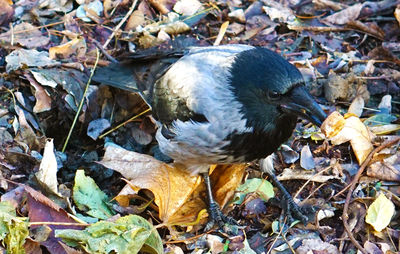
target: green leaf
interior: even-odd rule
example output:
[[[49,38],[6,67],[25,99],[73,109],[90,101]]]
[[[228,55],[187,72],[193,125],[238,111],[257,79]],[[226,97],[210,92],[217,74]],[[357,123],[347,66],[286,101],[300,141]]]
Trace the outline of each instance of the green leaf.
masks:
[[[134,215],[130,215],[119,218],[115,222],[103,221],[98,222],[88,227],[84,230],[72,230],[68,229],[64,230],[56,230],[55,233],[56,237],[62,238],[64,242],[73,247],[79,246],[89,253],[130,253],[134,254],[140,251],[155,254],[163,254],[163,248],[162,241],[158,233],[150,223],[140,216]]]
[[[25,253],[25,250],[23,246],[25,242],[25,240],[29,235],[27,218],[23,217],[17,217],[16,215],[15,208],[8,202],[0,202],[0,240],[3,240],[7,248],[7,253]]]
[[[100,190],[92,178],[85,176],[84,171],[82,170],[77,170],[75,178],[75,184],[73,188],[73,198],[75,203],[79,210],[84,211],[89,215],[101,219],[106,219],[114,215],[108,205],[108,198],[106,194]]]
[[[367,223],[374,227],[375,230],[379,232],[381,231],[388,226],[394,213],[395,209],[394,205],[382,192],[377,199],[370,205],[367,211],[366,219],[365,219]]]
[[[243,202],[245,197],[248,193],[252,193],[255,192],[265,201],[269,200],[270,198],[274,197],[274,193],[272,184],[269,182],[263,179],[257,178],[251,178],[253,179],[248,179],[244,184],[238,187],[237,192],[235,195],[233,203],[238,204],[244,203]]]

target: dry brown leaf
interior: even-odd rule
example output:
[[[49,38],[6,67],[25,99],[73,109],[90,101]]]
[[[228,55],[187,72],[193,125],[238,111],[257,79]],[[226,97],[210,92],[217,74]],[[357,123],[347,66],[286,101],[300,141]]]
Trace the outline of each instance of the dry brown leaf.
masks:
[[[213,191],[214,197],[219,204],[223,208],[231,198],[233,196],[234,192],[240,184],[243,178],[245,170],[248,166],[247,164],[236,164],[234,165],[218,165],[211,175],[211,180],[213,184]]]
[[[34,26],[29,23],[24,22],[13,27],[13,31],[8,31],[4,33],[0,34],[0,40],[6,42],[11,43],[11,39],[15,43],[28,48],[34,48],[46,46],[50,41],[50,37],[43,35],[39,28]],[[0,14],[1,12],[1,0],[0,1]],[[0,15],[0,22],[1,20],[1,13]]]
[[[346,24],[350,21],[356,20],[359,16],[363,5],[364,4],[358,3],[355,4],[343,10],[326,17],[324,20],[329,22],[333,24],[345,25]]]
[[[367,175],[373,177],[377,178],[381,180],[389,181],[393,181],[400,182],[400,152],[398,152],[393,155],[376,162],[370,165],[367,170]]]
[[[46,142],[43,154],[43,157],[40,164],[39,170],[35,174],[36,179],[42,187],[54,194],[60,196],[62,195],[58,192],[57,171],[58,170],[56,157],[54,152],[54,148],[53,139],[47,139]]]
[[[103,159],[100,164],[119,172],[126,178],[130,180],[130,184],[136,192],[142,189],[149,189],[155,195],[155,202],[159,208],[159,216],[162,221],[166,223],[170,222],[170,218],[179,210],[200,183],[201,181],[201,176],[192,176],[185,171],[157,160],[150,156],[137,153],[113,146],[108,146]]]
[[[83,57],[86,55],[87,49],[86,42],[84,38],[82,37],[78,37],[62,45],[57,46],[49,48],[49,55],[51,59],[67,59],[73,57],[73,56],[78,57]]]
[[[169,225],[189,223],[195,221],[200,211],[207,207],[204,199],[205,185],[201,183],[201,177],[192,175],[187,171],[181,168],[175,167],[159,161],[150,156],[128,151],[118,147],[108,146],[104,157],[100,164],[120,172],[124,177],[130,180],[129,183],[134,192],[125,187],[116,198],[120,205],[128,205],[130,196],[136,193],[141,189],[149,189],[154,195],[156,204],[159,208],[159,216],[162,221]],[[232,196],[235,190],[242,180],[246,166],[245,164],[231,166],[225,165],[218,165],[210,177],[213,184],[214,197],[222,208]]]
[[[51,98],[46,91],[31,75],[27,74],[25,74],[25,76],[29,81],[31,85],[35,88],[35,92],[34,95],[36,99],[36,101],[35,105],[33,109],[33,112],[38,113],[44,112],[50,110],[51,108],[51,102],[52,102]]]
[[[350,141],[353,150],[360,165],[364,161],[373,148],[371,140],[372,139],[371,135],[373,135],[361,121],[357,116],[351,116],[345,119],[337,112],[333,112],[324,122],[321,127],[321,131],[331,140],[332,144],[337,145]]]
[[[128,20],[126,26],[125,25],[124,31],[134,31],[137,27],[141,25],[142,27],[145,23],[145,17],[144,13],[140,10],[135,10],[131,15]]]
[[[372,22],[366,23],[356,20],[351,20],[345,25],[348,27],[362,31],[375,37],[381,40],[384,40],[385,36],[385,34],[384,30],[380,28],[377,24]]]

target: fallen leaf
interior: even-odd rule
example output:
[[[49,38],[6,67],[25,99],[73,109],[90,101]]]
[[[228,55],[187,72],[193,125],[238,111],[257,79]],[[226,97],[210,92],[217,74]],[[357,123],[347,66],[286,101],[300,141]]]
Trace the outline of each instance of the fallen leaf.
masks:
[[[348,112],[349,113],[356,115],[357,117],[361,117],[364,107],[365,102],[362,96],[358,95],[359,96],[356,96],[349,107]]]
[[[389,181],[393,181],[400,182],[400,152],[398,152],[380,161],[375,162],[370,165],[369,166],[367,170],[367,175],[382,180]]]
[[[394,214],[395,210],[394,204],[383,194],[381,193],[378,197],[369,207],[367,211],[366,219],[365,219],[367,223],[371,225],[375,230],[379,232],[381,231],[388,226]]]
[[[119,172],[128,180],[131,187],[136,193],[141,189],[148,189],[154,194],[154,201],[159,208],[159,216],[162,221],[169,225],[184,225],[196,221],[200,211],[207,207],[204,197],[205,187],[200,176],[195,176],[180,166],[175,167],[157,160],[150,156],[129,151],[113,145],[108,145],[103,160],[98,162],[104,166]],[[233,195],[235,190],[240,183],[243,177],[244,171],[247,165],[243,164],[236,165],[221,165],[217,166],[210,176],[213,186],[213,193],[216,200],[220,205],[223,208]],[[128,191],[124,187],[124,193],[121,193],[115,198],[121,205],[128,204],[128,197],[134,193]]]
[[[34,87],[35,91],[34,96],[35,94],[36,102],[33,111],[35,113],[39,113],[47,111],[51,109],[51,102],[52,102],[51,98],[44,88],[30,75],[25,73],[25,77],[29,80],[30,84]]]
[[[23,245],[25,241],[29,234],[27,218],[23,217],[17,217],[15,209],[10,203],[6,202],[0,202],[0,239],[7,248],[7,253],[23,253],[24,249]]]
[[[304,239],[299,247],[296,249],[296,253],[301,254],[315,253],[334,254],[338,254],[340,253],[338,249],[335,245],[325,242],[318,238],[314,239]]]
[[[77,170],[75,177],[75,183],[73,189],[73,198],[76,205],[78,209],[85,212],[89,215],[96,218],[103,219],[107,219],[113,215],[113,213],[108,204],[109,199],[105,193],[101,191],[92,178],[85,175],[83,170]]]
[[[73,57],[81,58],[85,56],[87,51],[87,46],[84,37],[78,37],[62,45],[51,47],[49,50],[49,57],[52,59],[69,59]]]
[[[29,220],[32,224],[32,222],[53,222],[70,223],[75,225],[59,225],[56,223],[48,225],[52,230],[52,231],[46,241],[40,243],[43,247],[44,245],[50,253],[65,253],[63,247],[59,244],[59,239],[55,238],[54,233],[54,229],[64,229],[69,228],[76,229],[80,229],[84,227],[84,225],[80,226],[77,226],[78,224],[67,212],[58,205],[48,198],[41,193],[26,185],[22,185],[25,190],[27,198],[27,207]],[[37,228],[39,225],[31,225],[30,228]]]
[[[323,19],[333,24],[335,24],[344,25],[349,22],[355,20],[359,17],[363,4],[361,3],[357,3],[347,8],[328,16]]]
[[[144,253],[159,254],[163,254],[163,246],[162,241],[158,233],[148,221],[141,217],[136,215],[129,215],[127,216],[121,217],[113,222],[109,221],[101,221],[93,224],[83,230],[71,230],[73,229],[56,230],[55,236],[62,238],[64,242],[74,247],[79,246],[87,252],[90,253],[130,253],[135,254],[142,250]]]
[[[99,118],[99,119],[92,120],[89,124],[87,130],[87,135],[93,139],[93,140],[97,140],[98,136],[105,130],[111,126],[111,125],[108,119],[103,118]]]
[[[32,67],[41,67],[59,65],[60,63],[49,58],[48,54],[45,50],[40,52],[34,49],[30,50],[22,49],[18,49],[13,51],[8,55],[6,57],[7,66],[6,67],[6,71],[9,72],[14,71],[25,66]]]
[[[396,131],[400,130],[400,124],[385,124],[387,125],[373,126],[372,126],[368,128],[372,131],[371,132],[377,135],[386,135]]]
[[[13,2],[10,0],[0,0],[0,25],[7,23],[8,23],[13,16],[14,15],[14,11],[13,6],[12,8]]]
[[[312,155],[311,151],[308,145],[304,145],[301,151],[300,160],[300,166],[305,169],[307,170],[311,170],[311,169],[315,168],[315,164],[314,159]]]
[[[324,122],[321,127],[321,131],[329,138],[333,145],[338,145],[350,141],[354,154],[355,154],[359,164],[360,164],[367,158],[368,154],[372,151],[373,147],[371,140],[372,140],[372,134],[362,122],[359,118],[355,116],[351,116],[345,119],[337,112],[333,112]]]
[[[250,179],[248,179],[245,183],[239,186],[235,195],[234,202],[236,204],[242,204],[246,195],[250,193],[257,193],[260,197],[262,200],[267,201],[275,195],[274,192],[273,187],[271,183],[264,179],[258,178],[254,178]]]
[[[136,192],[142,189],[149,189],[154,194],[155,202],[159,208],[159,217],[164,222],[171,222],[173,216],[183,205],[201,182],[201,177],[191,175],[182,169],[174,167],[157,160],[150,156],[129,151],[119,147],[108,145],[103,158],[99,163],[106,167],[110,168],[121,173],[126,179],[130,180],[130,184]]]
[[[43,47],[50,43],[50,37],[47,35],[43,35],[39,28],[32,25],[32,24],[26,22],[22,22],[24,23],[19,24],[14,27],[12,31],[8,31],[4,33],[0,34],[0,41],[11,43],[11,37],[13,42],[27,48],[32,48]],[[1,12],[1,2],[0,4],[0,14]],[[1,16],[0,21],[1,23]]]
[[[54,149],[53,139],[47,139],[46,142],[43,154],[43,157],[40,164],[38,172],[35,173],[35,177],[40,184],[52,193],[60,196],[58,191],[57,172],[58,170],[57,165],[57,161],[55,156]]]
[[[198,0],[178,0],[175,4],[173,8],[174,11],[184,16],[190,16],[194,14],[199,10],[201,9],[202,5]]]

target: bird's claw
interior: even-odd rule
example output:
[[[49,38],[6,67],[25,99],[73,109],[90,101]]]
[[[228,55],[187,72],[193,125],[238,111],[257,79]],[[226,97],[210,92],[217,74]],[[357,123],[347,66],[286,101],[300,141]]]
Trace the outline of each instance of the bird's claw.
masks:
[[[231,217],[223,214],[218,204],[214,202],[209,205],[209,220],[205,228],[205,231],[208,231],[216,225],[221,229],[223,229],[225,225],[225,224],[234,225],[239,225],[237,221]]]
[[[287,219],[288,224],[291,225],[295,220],[299,220],[300,221],[305,225],[307,225],[310,220],[310,217],[313,217],[315,213],[315,209],[311,206],[307,206],[301,207],[297,204],[296,204],[291,196],[287,197],[284,195],[281,200],[277,202],[273,202],[278,206],[282,208]]]

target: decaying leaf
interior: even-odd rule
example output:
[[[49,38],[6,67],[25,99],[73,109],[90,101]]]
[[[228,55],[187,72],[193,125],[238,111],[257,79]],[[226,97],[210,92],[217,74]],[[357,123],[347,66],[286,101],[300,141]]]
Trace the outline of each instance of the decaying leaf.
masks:
[[[89,253],[130,253],[135,254],[142,250],[144,252],[154,254],[162,254],[163,250],[162,241],[158,233],[148,221],[141,217],[136,215],[130,215],[119,218],[113,222],[109,221],[101,221],[91,225],[84,230],[71,230],[73,229],[56,230],[56,237],[62,238],[64,242],[72,246],[79,246]]]
[[[23,245],[25,241],[29,234],[27,218],[21,217],[17,217],[15,209],[10,203],[6,202],[0,202],[0,238],[3,242],[7,248],[7,253],[23,253],[24,251]]]
[[[395,209],[394,205],[385,195],[381,193],[378,197],[369,207],[367,211],[366,220],[367,223],[374,227],[375,230],[379,232],[381,231],[388,226],[394,214]]]

